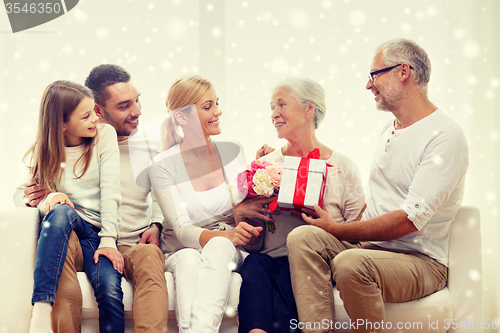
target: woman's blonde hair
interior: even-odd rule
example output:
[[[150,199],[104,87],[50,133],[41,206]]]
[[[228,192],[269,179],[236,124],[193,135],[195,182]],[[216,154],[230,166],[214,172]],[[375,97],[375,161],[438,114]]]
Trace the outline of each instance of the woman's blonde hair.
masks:
[[[60,182],[66,160],[65,153],[65,138],[63,128],[64,123],[68,121],[73,112],[84,98],[94,98],[91,90],[84,86],[73,82],[60,80],[52,83],[45,89],[40,105],[37,139],[24,156],[24,161],[30,155],[28,166],[30,168],[32,177],[36,179],[38,185],[45,186],[48,192],[58,191],[59,182]],[[84,151],[79,159],[84,158],[84,168],[81,174],[77,178],[81,177],[87,170],[89,166],[95,140],[95,137],[83,137],[84,147]],[[74,168],[75,176],[76,172]]]
[[[184,108],[193,104],[194,104],[212,87],[212,83],[207,79],[198,75],[191,75],[187,76],[184,76],[175,81],[168,91],[166,103],[167,109],[169,113],[169,117],[165,121],[162,126],[161,135],[162,150],[166,150],[181,142],[183,138],[178,123],[175,119],[174,111],[187,111],[192,108]]]

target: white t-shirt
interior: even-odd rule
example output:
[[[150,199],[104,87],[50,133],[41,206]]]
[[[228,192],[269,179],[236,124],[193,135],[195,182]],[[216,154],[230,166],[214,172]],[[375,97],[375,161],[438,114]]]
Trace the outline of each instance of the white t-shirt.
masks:
[[[231,201],[228,195],[227,187],[225,182],[222,182],[220,185],[212,189],[205,191],[195,191],[196,195],[201,203],[208,209],[216,214],[220,214],[229,210],[232,209]]]
[[[378,143],[370,172],[369,184],[372,196],[368,201],[368,206],[363,216],[364,220],[372,218],[397,210],[403,209],[418,230],[414,232],[393,240],[373,243],[384,248],[416,251],[427,255],[448,266],[448,251],[450,227],[463,198],[465,177],[468,166],[468,145],[462,130],[453,120],[440,110],[435,112],[406,128],[396,130],[392,120],[384,129]]]

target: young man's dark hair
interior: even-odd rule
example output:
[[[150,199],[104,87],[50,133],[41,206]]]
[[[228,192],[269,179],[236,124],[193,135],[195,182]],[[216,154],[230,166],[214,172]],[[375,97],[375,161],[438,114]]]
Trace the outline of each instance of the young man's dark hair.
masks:
[[[111,85],[122,82],[130,82],[130,74],[123,68],[117,65],[109,64],[103,64],[93,68],[85,81],[85,85],[92,90],[96,103],[102,106],[105,106],[105,101],[110,97],[108,93],[106,88]]]

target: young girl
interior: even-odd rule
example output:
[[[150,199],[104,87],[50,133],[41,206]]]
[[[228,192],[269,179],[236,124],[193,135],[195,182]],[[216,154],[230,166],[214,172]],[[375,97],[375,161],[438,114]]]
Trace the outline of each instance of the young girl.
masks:
[[[24,157],[31,155],[30,162],[31,175],[40,186],[44,186],[48,191],[47,197],[39,203],[38,208],[44,217],[41,223],[34,274],[34,287],[32,299],[33,309],[30,332],[52,332],[50,321],[51,308],[54,302],[60,276],[66,256],[70,233],[74,230],[78,236],[84,257],[85,271],[93,287],[99,309],[99,320],[100,332],[124,332],[124,309],[122,301],[121,278],[123,270],[123,258],[116,248],[116,240],[119,226],[118,209],[121,201],[119,171],[119,155],[116,133],[113,127],[97,123],[98,119],[94,111],[94,102],[92,92],[84,86],[66,81],[56,81],[45,88],[40,107],[37,140]]]

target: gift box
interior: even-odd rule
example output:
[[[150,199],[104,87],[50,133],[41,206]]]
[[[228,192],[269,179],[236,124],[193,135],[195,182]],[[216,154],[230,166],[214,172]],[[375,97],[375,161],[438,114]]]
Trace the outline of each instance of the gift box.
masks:
[[[314,209],[315,204],[322,206],[323,196],[325,191],[327,172],[327,163],[323,160],[307,157],[303,158],[290,156],[284,156],[283,169],[280,189],[277,202],[280,209],[300,209],[304,207]]]

